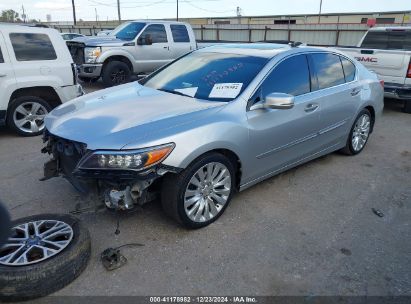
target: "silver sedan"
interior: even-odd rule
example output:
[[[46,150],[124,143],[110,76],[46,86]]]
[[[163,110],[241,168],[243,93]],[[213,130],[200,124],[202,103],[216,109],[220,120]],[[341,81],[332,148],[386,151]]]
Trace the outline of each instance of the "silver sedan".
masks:
[[[46,118],[45,147],[43,151],[53,156],[45,165],[45,179],[61,175],[68,179],[79,191],[88,192],[92,189],[99,189],[99,196],[107,207],[121,210],[129,209],[159,197],[166,213],[187,227],[198,228],[212,223],[224,212],[234,194],[276,174],[326,154],[339,150],[348,155],[355,155],[363,150],[383,108],[383,86],[376,76],[353,59],[336,50],[268,44],[238,44],[204,48],[190,53],[167,65],[140,81],[100,91],[80,97],[53,110]]]

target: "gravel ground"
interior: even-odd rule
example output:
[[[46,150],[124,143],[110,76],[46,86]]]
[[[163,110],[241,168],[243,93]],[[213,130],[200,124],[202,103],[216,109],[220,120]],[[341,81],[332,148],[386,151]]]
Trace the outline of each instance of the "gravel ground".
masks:
[[[402,113],[398,104],[386,100],[386,108],[365,150],[359,156],[349,157],[335,153],[311,162],[267,180],[235,196],[225,214],[215,223],[203,229],[193,231],[185,230],[164,215],[158,202],[153,202],[130,214],[120,214],[120,235],[115,235],[116,218],[111,212],[87,213],[78,216],[88,224],[92,238],[92,258],[85,272],[74,282],[55,295],[322,295],[411,295],[411,206],[411,115]],[[4,128],[0,130],[0,197],[5,202],[14,218],[45,212],[65,213],[71,211],[81,199],[69,183],[59,177],[41,183],[43,163],[49,158],[40,153],[42,142],[40,137],[28,138],[19,137]],[[123,248],[123,253],[128,259],[127,265],[113,272],[107,272],[100,263],[99,256],[103,249],[131,242],[145,243],[144,247]],[[380,219],[370,209],[378,208],[386,215]],[[85,87],[88,92],[100,88],[100,83]]]

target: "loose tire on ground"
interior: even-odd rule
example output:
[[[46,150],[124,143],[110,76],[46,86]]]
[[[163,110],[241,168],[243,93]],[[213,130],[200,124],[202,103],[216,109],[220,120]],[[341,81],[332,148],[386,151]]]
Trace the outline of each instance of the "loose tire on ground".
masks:
[[[342,150],[341,148],[340,152],[347,155],[355,155],[360,153],[365,147],[368,141],[372,128],[373,120],[372,122],[372,117],[370,113],[367,109],[363,109],[358,115],[355,120],[350,131],[347,141],[346,145]],[[369,130],[366,140],[364,144],[361,149],[357,150],[354,149],[352,141],[353,137],[353,134],[355,130],[356,124],[357,124],[359,120],[363,115],[367,115],[369,118],[370,123]]]
[[[42,106],[40,110],[44,108],[48,112],[44,114],[46,114],[51,111],[51,107],[49,103],[43,99],[39,97],[35,96],[23,96],[14,99],[10,103],[9,107],[7,111],[7,122],[9,127],[14,131],[20,135],[25,136],[37,136],[43,132],[44,126],[40,127],[38,131],[30,131],[28,125],[29,127],[30,122],[27,122],[24,126],[20,126],[16,125],[14,118],[16,114],[18,118],[23,118],[24,116],[21,112],[16,113],[20,106],[24,106],[28,109],[30,108],[29,104],[34,104]],[[44,125],[44,120],[38,120],[36,124],[40,124],[41,121],[42,121]],[[39,115],[41,111],[38,111]]]
[[[72,229],[73,233],[73,237],[70,243],[58,254],[38,263],[21,266],[7,266],[0,263],[0,301],[19,301],[32,299],[48,295],[66,286],[80,275],[86,267],[91,253],[91,245],[89,232],[85,226],[76,218],[70,215],[44,214],[19,219],[12,222],[12,227],[28,222],[44,220],[55,220],[63,222],[69,225]]]
[[[119,61],[111,61],[104,65],[102,73],[102,80],[105,87],[109,87],[118,85],[123,84],[129,82],[131,75],[131,71],[129,67],[126,63]]]
[[[229,204],[235,189],[236,172],[233,163],[225,156],[216,152],[211,152],[201,156],[197,159],[179,174],[171,174],[164,177],[161,193],[161,203],[166,214],[187,228],[195,229],[207,226],[219,218],[223,213]],[[221,163],[227,168],[231,177],[231,189],[226,202],[219,213],[209,220],[202,222],[195,222],[188,217],[184,208],[184,197],[187,186],[194,174],[202,167],[210,163]]]

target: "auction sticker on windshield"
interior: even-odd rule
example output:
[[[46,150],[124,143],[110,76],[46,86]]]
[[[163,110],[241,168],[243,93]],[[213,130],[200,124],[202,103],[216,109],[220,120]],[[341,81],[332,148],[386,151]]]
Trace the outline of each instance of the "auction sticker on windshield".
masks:
[[[209,95],[210,98],[236,98],[240,92],[242,87],[243,83],[217,83],[216,85],[215,83]]]

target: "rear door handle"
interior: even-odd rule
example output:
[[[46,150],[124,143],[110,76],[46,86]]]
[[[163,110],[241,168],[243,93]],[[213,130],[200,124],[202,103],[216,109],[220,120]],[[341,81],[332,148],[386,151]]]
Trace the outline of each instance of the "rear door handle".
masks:
[[[312,112],[316,110],[319,106],[319,105],[315,103],[311,103],[307,105],[304,110],[306,112]]]
[[[354,88],[353,90],[352,88],[351,95],[352,96],[357,96],[361,91],[362,90],[358,88]]]

